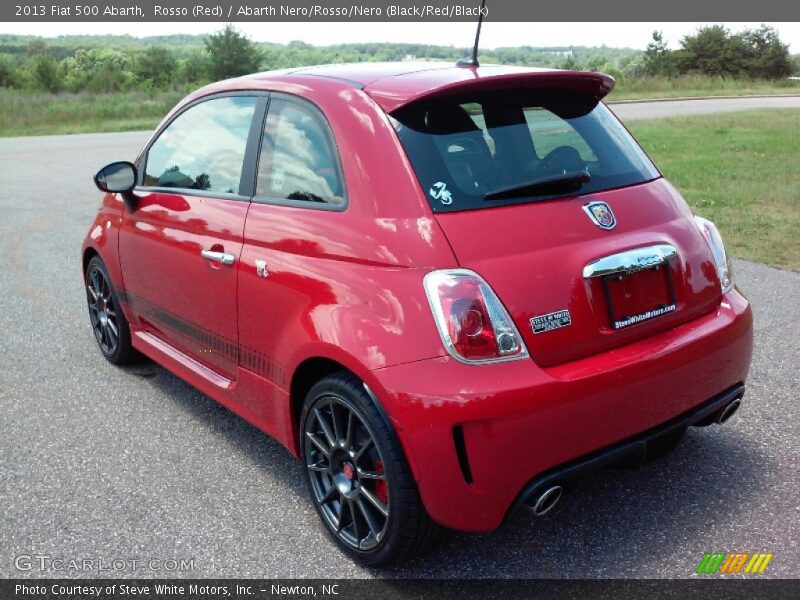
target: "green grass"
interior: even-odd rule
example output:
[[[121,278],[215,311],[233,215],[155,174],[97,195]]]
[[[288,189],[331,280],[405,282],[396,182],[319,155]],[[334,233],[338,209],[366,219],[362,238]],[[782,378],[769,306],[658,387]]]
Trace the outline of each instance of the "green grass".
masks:
[[[763,80],[745,80],[697,75],[688,75],[670,79],[659,77],[646,77],[635,79],[620,80],[606,100],[611,102],[623,100],[633,100],[684,97],[762,95],[800,94],[800,82],[788,80],[773,81]]]
[[[56,94],[27,92],[15,90],[0,89],[0,136],[46,135],[76,133],[142,130],[152,129],[179,100],[186,95],[188,90],[175,90],[147,92],[135,91],[101,94],[82,93],[74,94]]]
[[[787,110],[756,111],[630,122],[631,130],[667,177],[678,189],[696,213],[714,221],[721,231],[729,251],[733,256],[800,271],[800,127],[800,110]]]

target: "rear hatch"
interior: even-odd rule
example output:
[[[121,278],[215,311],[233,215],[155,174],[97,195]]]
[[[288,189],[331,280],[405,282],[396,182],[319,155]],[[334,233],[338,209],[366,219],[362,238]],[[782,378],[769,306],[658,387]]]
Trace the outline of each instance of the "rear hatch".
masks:
[[[478,273],[490,284],[512,316],[534,361],[543,366],[551,366],[607,350],[682,324],[716,308],[722,296],[711,252],[695,225],[687,206],[599,98],[606,92],[565,85],[540,87],[530,75],[517,86],[496,90],[486,85],[430,94],[398,107],[390,114],[428,200],[461,265]]]

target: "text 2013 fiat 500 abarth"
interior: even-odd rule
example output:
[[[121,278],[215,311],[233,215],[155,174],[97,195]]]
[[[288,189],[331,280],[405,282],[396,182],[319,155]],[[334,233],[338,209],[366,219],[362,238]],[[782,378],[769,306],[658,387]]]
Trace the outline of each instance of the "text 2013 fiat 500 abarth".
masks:
[[[188,96],[167,116],[135,161],[111,163],[94,177],[105,198],[82,248],[90,320],[101,351],[111,363],[126,363],[139,352],[152,358],[272,436],[302,460],[314,506],[333,539],[349,554],[373,566],[406,558],[428,545],[442,526],[467,531],[492,531],[518,506],[547,514],[568,484],[585,471],[606,465],[643,463],[672,449],[689,426],[725,422],[740,405],[752,351],[752,317],[748,302],[735,288],[722,240],[713,223],[695,215],[601,100],[613,88],[613,78],[597,73],[406,63],[327,66],[259,74],[209,85]]]

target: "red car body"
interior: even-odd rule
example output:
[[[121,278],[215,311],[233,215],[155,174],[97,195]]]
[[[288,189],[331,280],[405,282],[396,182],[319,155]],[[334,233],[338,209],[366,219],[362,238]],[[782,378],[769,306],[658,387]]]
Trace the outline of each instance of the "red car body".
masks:
[[[319,210],[136,187],[139,204],[132,213],[120,195],[107,193],[83,246],[84,266],[96,253],[102,257],[131,327],[133,346],[278,440],[293,454],[299,454],[298,419],[304,395],[318,376],[342,367],[362,379],[385,412],[403,448],[428,513],[437,523],[460,530],[489,531],[498,526],[536,478],[657,428],[734,389],[738,397],[750,365],[753,320],[748,302],[735,288],[723,293],[712,253],[683,199],[664,178],[588,195],[613,207],[618,226],[612,231],[599,230],[582,209],[588,196],[579,194],[548,202],[489,207],[475,211],[434,213],[388,114],[423,98],[489,89],[511,91],[521,86],[562,86],[604,97],[614,82],[599,74],[493,67],[423,67],[400,65],[344,65],[261,74],[213,84],[187,97],[163,122],[198,100],[232,92],[267,92],[299,96],[317,106],[328,121],[340,158],[349,200],[345,210]],[[488,282],[516,324],[529,354],[526,359],[492,364],[466,364],[450,354],[438,332],[423,287],[423,276],[436,269],[472,269]],[[604,256],[652,244],[670,244],[679,254],[672,267],[677,310],[618,331],[610,326],[600,281],[583,277],[582,267]],[[527,324],[533,317],[568,308],[572,324],[537,336]],[[203,248],[235,255],[233,266],[213,264],[199,258]],[[268,277],[260,276],[255,261],[265,261]]]

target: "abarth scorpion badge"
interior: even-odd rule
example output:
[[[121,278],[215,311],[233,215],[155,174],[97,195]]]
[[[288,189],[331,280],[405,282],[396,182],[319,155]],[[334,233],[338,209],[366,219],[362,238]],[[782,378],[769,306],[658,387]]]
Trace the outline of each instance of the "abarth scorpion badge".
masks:
[[[584,210],[593,222],[602,229],[611,230],[616,226],[616,219],[610,207],[604,202],[597,201],[589,203],[583,206]]]

